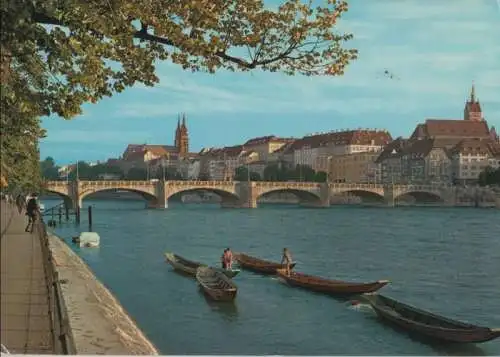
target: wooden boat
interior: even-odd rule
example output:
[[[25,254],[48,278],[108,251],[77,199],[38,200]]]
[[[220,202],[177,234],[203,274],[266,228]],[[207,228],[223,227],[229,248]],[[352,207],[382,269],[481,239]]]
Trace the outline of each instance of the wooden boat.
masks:
[[[489,341],[500,337],[500,328],[493,329],[470,324],[447,318],[417,308],[403,303],[382,295],[376,294],[369,294],[364,296],[369,303],[380,318],[398,327],[419,335],[441,341],[459,343],[480,343]]]
[[[230,278],[221,272],[209,267],[202,267],[197,268],[196,278],[201,287],[208,296],[215,300],[229,301],[233,300],[236,296],[237,292],[237,287]]]
[[[278,269],[276,274],[290,285],[299,287],[317,292],[324,293],[331,295],[350,295],[374,292],[388,284],[389,280],[380,280],[373,282],[363,283],[333,280],[323,278],[296,272],[292,272],[288,276],[285,269]]]
[[[283,268],[283,265],[279,263],[265,260],[252,257],[243,253],[234,253],[233,256],[238,263],[241,268],[264,274],[275,274],[277,269]],[[291,270],[295,267],[296,263],[295,262],[290,265]]]
[[[182,257],[173,253],[165,253],[165,258],[168,263],[176,270],[180,271],[184,273],[192,276],[196,276],[196,272],[198,268],[206,265],[201,263],[189,260]],[[230,270],[219,268],[212,268],[223,273],[230,278],[235,277],[241,270]]]

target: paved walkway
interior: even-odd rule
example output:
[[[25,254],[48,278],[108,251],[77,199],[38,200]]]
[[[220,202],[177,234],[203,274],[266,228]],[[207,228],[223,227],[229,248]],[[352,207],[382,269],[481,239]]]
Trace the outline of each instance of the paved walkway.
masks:
[[[42,252],[38,235],[23,232],[27,222],[25,214],[19,214],[14,205],[9,205],[1,201],[1,249],[1,342],[11,353],[22,354],[54,354],[54,350],[49,312],[48,291],[47,291],[45,274],[42,263]]]

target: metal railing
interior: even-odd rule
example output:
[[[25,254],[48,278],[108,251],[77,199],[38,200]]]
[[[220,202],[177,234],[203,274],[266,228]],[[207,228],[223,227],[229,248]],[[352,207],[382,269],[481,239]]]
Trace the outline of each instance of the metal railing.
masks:
[[[54,217],[58,212],[61,209],[65,207],[65,205],[64,203],[60,203],[47,209],[45,209],[43,213],[40,214],[43,216],[50,216]]]
[[[41,215],[39,215],[36,221],[36,231],[40,241],[42,253],[44,273],[45,272],[49,304],[49,313],[51,320],[51,324],[54,350],[54,354],[64,354],[62,355],[76,354],[76,350],[71,330],[67,313],[67,309],[62,295],[61,284],[57,270],[56,272],[55,263],[49,245],[49,240],[45,224]]]

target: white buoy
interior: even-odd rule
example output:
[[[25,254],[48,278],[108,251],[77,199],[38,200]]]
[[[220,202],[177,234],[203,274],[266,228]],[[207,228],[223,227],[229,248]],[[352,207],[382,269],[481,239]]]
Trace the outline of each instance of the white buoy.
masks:
[[[80,247],[98,247],[100,244],[100,236],[95,232],[81,232],[79,238],[79,243]]]

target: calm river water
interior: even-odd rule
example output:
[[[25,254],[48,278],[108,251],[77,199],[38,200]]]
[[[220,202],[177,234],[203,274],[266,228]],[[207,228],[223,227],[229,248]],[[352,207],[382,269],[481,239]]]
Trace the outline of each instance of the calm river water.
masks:
[[[233,251],[243,251],[260,257],[279,260],[282,247],[289,247],[297,263],[296,271],[340,279],[363,281],[389,279],[392,283],[380,292],[426,309],[463,320],[492,327],[500,327],[500,211],[492,209],[446,208],[370,208],[338,206],[327,209],[304,209],[293,206],[267,206],[252,210],[221,209],[216,205],[195,205],[171,204],[169,210],[145,210],[143,201],[117,200],[85,201],[94,207],[94,230],[101,235],[101,247],[93,249],[75,249],[107,287],[111,289],[146,334],[164,354],[178,354],[393,355],[409,354],[428,355],[500,355],[500,340],[471,347],[432,346],[413,339],[380,323],[369,308],[353,309],[347,302],[289,287],[272,277],[266,277],[243,271],[235,278],[239,291],[234,306],[221,305],[208,301],[200,292],[194,280],[175,273],[164,260],[163,252],[171,251],[191,259],[217,264],[224,248],[230,246]],[[86,230],[86,213],[80,229],[71,224],[59,226],[55,231],[70,244],[70,237]],[[47,208],[55,205],[58,201],[44,201]]]

